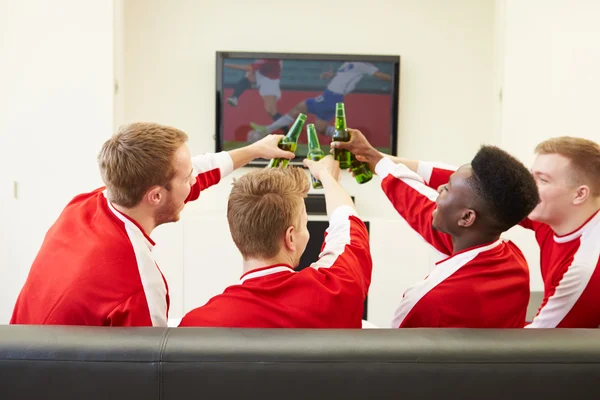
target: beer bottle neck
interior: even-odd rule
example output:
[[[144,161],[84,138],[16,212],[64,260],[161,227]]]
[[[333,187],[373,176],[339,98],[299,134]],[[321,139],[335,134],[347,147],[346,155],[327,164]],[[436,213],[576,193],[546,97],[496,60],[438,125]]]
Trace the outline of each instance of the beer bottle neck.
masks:
[[[302,131],[302,130],[304,123],[299,121],[293,125],[289,131],[286,136],[286,141],[291,142],[297,142]]]
[[[345,116],[341,116],[343,117],[336,117],[335,124],[335,129],[338,130],[346,130],[346,120]]]
[[[315,150],[320,149],[320,145],[316,131],[309,131],[308,134],[308,145],[310,150]]]

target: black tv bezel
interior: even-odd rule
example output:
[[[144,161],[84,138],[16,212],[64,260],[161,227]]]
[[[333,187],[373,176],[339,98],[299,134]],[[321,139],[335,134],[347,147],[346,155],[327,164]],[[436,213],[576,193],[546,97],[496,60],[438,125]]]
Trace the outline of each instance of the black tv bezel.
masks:
[[[399,101],[400,67],[400,56],[386,55],[327,54],[311,53],[286,53],[264,52],[222,51],[216,51],[216,80],[215,129],[215,152],[223,151],[222,134],[223,130],[222,101],[224,89],[223,80],[224,59],[250,59],[273,58],[285,60],[336,61],[347,61],[349,60],[375,62],[393,62],[394,70],[392,89],[391,142],[392,155],[397,156],[398,133]],[[249,163],[248,166],[253,166],[262,167],[268,164],[268,160],[257,159]],[[302,166],[302,157],[297,157],[290,161],[290,164]]]

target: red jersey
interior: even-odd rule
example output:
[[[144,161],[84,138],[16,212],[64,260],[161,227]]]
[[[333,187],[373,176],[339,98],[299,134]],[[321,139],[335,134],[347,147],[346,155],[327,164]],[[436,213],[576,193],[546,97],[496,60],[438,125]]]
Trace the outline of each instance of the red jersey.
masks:
[[[90,325],[95,326],[166,326],[169,306],[169,296],[167,283],[155,261],[152,252],[155,243],[136,222],[118,211],[106,198],[104,187],[91,192],[77,196],[69,203],[47,233],[17,300],[10,324]],[[219,182],[220,178],[234,170],[231,158],[226,152],[192,158],[193,166],[198,174],[187,201],[199,198],[200,191]]]
[[[500,239],[494,242],[453,253],[452,237],[432,228],[432,214],[436,207],[437,192],[426,185],[421,177],[402,164],[396,164],[386,157],[376,165],[376,172],[383,179],[382,188],[403,219],[432,246],[447,257],[436,263],[434,270],[424,279],[406,290],[394,317],[392,327],[454,327],[477,328],[514,328],[523,327],[529,298],[529,274],[526,260],[515,244]]]
[[[544,296],[542,304],[531,324],[526,328],[600,328],[600,214],[598,210],[589,220],[576,230],[566,235],[558,236],[548,225],[527,219],[520,224],[525,227],[534,230],[536,238],[541,250],[540,261],[541,272],[544,284]]]
[[[252,70],[260,72],[261,75],[268,78],[278,80],[281,76],[282,64],[281,60],[273,59],[261,59],[252,64],[251,65]]]
[[[351,207],[341,206],[332,213],[322,250],[318,260],[309,267],[297,272],[289,265],[271,265],[245,273],[238,284],[229,287],[222,293],[212,298],[203,306],[190,311],[181,321],[180,326],[231,327],[258,328],[361,328],[364,302],[370,285],[372,266],[367,229]]]

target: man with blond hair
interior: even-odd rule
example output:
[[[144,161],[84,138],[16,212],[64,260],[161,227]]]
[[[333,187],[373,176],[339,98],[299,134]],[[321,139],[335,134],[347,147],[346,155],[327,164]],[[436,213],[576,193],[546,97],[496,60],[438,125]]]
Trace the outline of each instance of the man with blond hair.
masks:
[[[247,147],[231,151],[192,157],[186,143],[188,138],[184,132],[175,128],[152,123],[134,123],[123,127],[104,144],[98,158],[100,170],[105,187],[75,197],[66,207],[47,233],[16,303],[11,320],[11,324],[41,324],[115,326],[167,326],[169,295],[167,283],[151,253],[155,244],[150,236],[153,230],[161,224],[178,221],[180,212],[188,201],[196,200],[202,190],[216,184],[226,175],[256,158],[292,158],[295,154],[280,150],[276,145],[283,136],[273,135]]]
[[[537,155],[531,169],[537,184],[541,201],[521,225],[534,231],[541,251],[540,262],[541,272],[544,283],[544,297],[539,311],[528,328],[599,328],[600,321],[600,145],[590,140],[574,137],[557,137],[542,142],[534,149]]]
[[[307,218],[304,200],[309,189],[309,182],[304,171],[297,168],[259,170],[245,175],[235,182],[229,199],[227,215],[232,237],[243,257],[243,275],[238,283],[227,288],[223,293],[212,298],[203,306],[190,311],[182,320],[180,326],[267,328],[361,328],[364,301],[370,284],[372,265],[367,228],[357,215],[350,197],[339,184],[339,165],[330,155],[318,162],[304,161],[313,175],[323,183],[330,223],[319,259],[308,268],[295,272],[308,241]]]

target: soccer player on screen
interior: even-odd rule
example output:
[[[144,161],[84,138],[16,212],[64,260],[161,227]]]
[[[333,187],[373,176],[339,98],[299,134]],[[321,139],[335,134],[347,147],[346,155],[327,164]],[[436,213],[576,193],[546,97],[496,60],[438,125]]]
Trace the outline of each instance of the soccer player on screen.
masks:
[[[344,96],[351,93],[364,76],[368,75],[382,80],[391,81],[393,76],[380,72],[376,66],[370,63],[362,62],[344,62],[336,72],[329,71],[321,74],[320,79],[328,79],[332,78],[324,92],[320,95],[316,97],[307,99],[299,103],[285,115],[278,119],[270,125],[264,126],[251,122],[250,124],[254,131],[262,133],[262,135],[266,135],[292,123],[299,113],[312,114],[316,116],[315,125],[317,132],[331,137],[336,129],[328,123],[334,117],[336,103],[344,101]]]
[[[251,87],[252,83],[256,83],[260,95],[263,99],[265,111],[271,116],[274,121],[282,117],[277,108],[277,103],[281,96],[280,81],[282,66],[282,61],[277,59],[260,59],[250,65],[229,64],[225,64],[225,67],[238,70],[246,71],[246,76],[236,83],[233,95],[227,99],[227,103],[235,108],[238,105],[239,99],[245,90]]]

